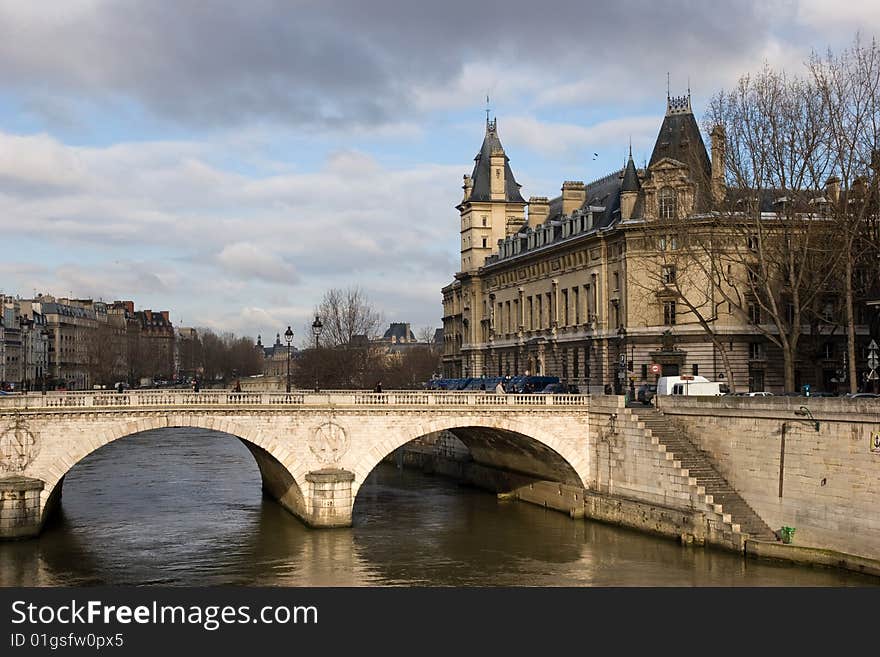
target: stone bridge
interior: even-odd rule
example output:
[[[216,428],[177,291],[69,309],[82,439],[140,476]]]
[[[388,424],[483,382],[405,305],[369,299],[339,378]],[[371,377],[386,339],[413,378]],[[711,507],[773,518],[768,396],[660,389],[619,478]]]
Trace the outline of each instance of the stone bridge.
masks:
[[[151,390],[120,393],[99,391],[0,396],[0,539],[37,535],[59,497],[66,473],[81,460],[108,443],[136,433],[168,427],[197,427],[234,435],[251,451],[259,467],[265,492],[313,528],[349,526],[358,491],[375,466],[407,442],[441,430],[450,431],[469,448],[473,465],[498,493],[518,487],[525,490],[514,496],[580,516],[585,513],[609,519],[635,514],[637,522],[665,533],[707,535],[701,525],[708,518],[727,533],[738,530],[679,464],[624,405],[621,397],[566,395],[497,395],[490,393],[399,391],[380,393],[353,391],[305,392],[259,392]],[[648,517],[642,502],[665,518],[659,525]],[[639,501],[635,507],[621,507],[621,499]]]

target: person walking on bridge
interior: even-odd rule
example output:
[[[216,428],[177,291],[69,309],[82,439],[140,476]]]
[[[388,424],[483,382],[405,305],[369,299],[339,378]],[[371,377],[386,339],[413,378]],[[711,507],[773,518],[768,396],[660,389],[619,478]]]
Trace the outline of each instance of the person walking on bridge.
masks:
[[[495,389],[495,394],[501,395],[506,394],[506,391],[504,387],[503,381],[499,381],[496,386]]]

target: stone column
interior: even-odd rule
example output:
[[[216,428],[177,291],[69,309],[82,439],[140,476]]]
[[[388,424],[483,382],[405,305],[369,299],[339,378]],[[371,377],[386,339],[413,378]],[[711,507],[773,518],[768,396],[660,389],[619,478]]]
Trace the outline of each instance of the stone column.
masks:
[[[44,487],[44,482],[38,479],[16,475],[8,477],[0,478],[0,540],[28,538],[38,535],[41,529],[40,514],[40,494]]]
[[[333,468],[327,468],[307,473],[305,478],[309,485],[309,498],[311,502],[311,510],[310,517],[304,519],[310,526],[323,528],[332,527],[351,527],[352,519],[353,498],[351,489],[355,474],[345,470]]]

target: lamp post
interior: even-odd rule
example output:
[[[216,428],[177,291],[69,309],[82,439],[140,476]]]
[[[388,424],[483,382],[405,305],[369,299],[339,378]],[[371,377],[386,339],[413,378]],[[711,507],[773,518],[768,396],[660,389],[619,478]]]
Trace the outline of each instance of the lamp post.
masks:
[[[626,331],[625,327],[621,325],[617,330],[618,360],[618,371],[616,385],[617,394],[622,394],[623,390],[623,382],[626,370],[626,353],[625,349]]]
[[[40,333],[42,339],[41,354],[42,352],[41,361],[41,381],[42,395],[46,395],[46,369],[48,366],[48,341],[50,337],[50,333],[47,329],[43,328]]]
[[[286,388],[286,392],[289,393],[291,392],[290,374],[290,348],[292,340],[293,340],[294,334],[290,326],[288,326],[286,331],[284,335],[285,340],[287,344],[287,365]]]
[[[316,315],[315,320],[312,325],[312,331],[314,336],[315,342],[314,367],[315,385],[315,392],[319,392],[318,377],[318,359],[317,357],[318,353],[319,337],[323,328],[323,325],[318,315]]]

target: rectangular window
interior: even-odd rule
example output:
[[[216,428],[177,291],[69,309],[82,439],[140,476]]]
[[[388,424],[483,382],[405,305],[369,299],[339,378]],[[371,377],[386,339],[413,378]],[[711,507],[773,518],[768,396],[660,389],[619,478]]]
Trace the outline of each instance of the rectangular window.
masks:
[[[826,342],[823,346],[823,357],[826,359],[833,359],[834,355],[834,345],[830,342]]]
[[[667,265],[662,267],[661,275],[663,284],[669,285],[674,283],[676,279],[676,270],[675,266],[671,265]]]
[[[534,312],[533,303],[533,297],[529,296],[527,300],[528,314],[529,319],[528,320],[528,326],[529,330],[534,330],[534,317],[533,310]]]
[[[574,379],[579,379],[579,359],[580,349],[576,347],[573,352],[573,375]]]
[[[747,310],[748,312],[748,319],[750,323],[756,325],[761,323],[761,311],[760,307],[756,304],[748,304]]]
[[[749,360],[763,360],[763,345],[760,343],[754,342],[749,344]]]
[[[614,271],[613,276],[613,290],[617,292],[620,288],[619,287],[619,273]]]
[[[795,320],[794,319],[795,312],[794,311],[794,304],[790,303],[786,303],[786,318],[789,325],[793,325]]]
[[[569,320],[568,289],[562,291],[562,298],[564,310],[564,326],[569,326]]]
[[[543,298],[540,294],[536,296],[537,306],[537,310],[536,314],[537,318],[537,323],[536,328],[540,330],[543,326]]]
[[[699,368],[698,364],[694,363],[693,365],[692,363],[692,375],[694,376],[698,376],[699,374]]]
[[[663,303],[663,315],[664,325],[671,326],[676,324],[676,302],[672,301],[668,301]]]
[[[751,251],[758,251],[758,238],[755,236],[747,236],[747,248]]]
[[[553,314],[552,293],[548,292],[546,296],[547,325],[546,323],[547,328],[551,327],[554,319]]]
[[[483,237],[482,240],[482,248],[487,248],[487,238]]]
[[[648,365],[646,364],[642,364],[641,367],[641,378],[643,379],[647,379],[648,371]]]
[[[579,287],[575,287],[572,289],[573,293],[573,300],[575,317],[574,318],[576,326],[580,324],[580,318],[581,314],[580,310],[579,293]]]

